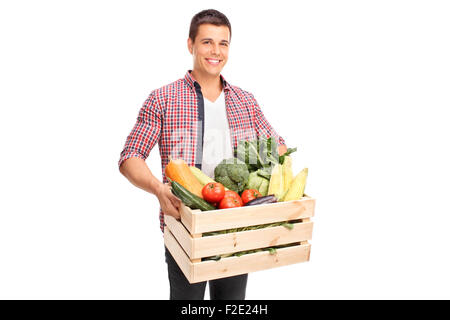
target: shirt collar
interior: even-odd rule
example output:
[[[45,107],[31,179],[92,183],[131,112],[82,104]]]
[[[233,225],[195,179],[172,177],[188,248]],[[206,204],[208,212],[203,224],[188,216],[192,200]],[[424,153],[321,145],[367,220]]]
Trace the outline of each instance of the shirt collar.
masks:
[[[186,74],[184,79],[188,85],[191,89],[195,90],[195,83],[197,83],[197,86],[201,87],[200,86],[196,80],[195,80],[191,74],[192,70],[188,70]],[[227,91],[231,89],[231,87],[227,81],[226,81],[222,75],[220,75],[220,76],[222,83],[224,92],[225,91]]]

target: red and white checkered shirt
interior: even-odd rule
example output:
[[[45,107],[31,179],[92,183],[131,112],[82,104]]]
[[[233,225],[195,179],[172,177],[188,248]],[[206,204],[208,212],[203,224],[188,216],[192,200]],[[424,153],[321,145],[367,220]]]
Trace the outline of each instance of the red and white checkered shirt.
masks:
[[[169,161],[169,155],[173,158],[181,158],[190,166],[196,166],[201,169],[204,128],[203,124],[204,116],[204,103],[200,86],[188,70],[185,77],[153,91],[140,109],[135,125],[126,140],[124,148],[120,155],[119,166],[127,159],[133,157],[138,157],[145,160],[154,146],[158,142],[161,159],[163,184],[168,182],[165,175],[165,168]],[[234,152],[239,140],[254,140],[260,137],[275,137],[279,145],[284,145],[285,141],[271,126],[265,117],[260,107],[252,94],[230,84],[221,76],[225,96],[226,110]],[[164,215],[160,207],[160,222],[161,230],[164,230]]]

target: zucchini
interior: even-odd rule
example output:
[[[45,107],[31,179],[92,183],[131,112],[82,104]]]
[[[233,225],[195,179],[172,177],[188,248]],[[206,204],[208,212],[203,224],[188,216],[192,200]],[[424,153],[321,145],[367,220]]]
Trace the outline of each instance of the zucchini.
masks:
[[[180,184],[168,178],[171,183],[172,188],[171,189],[173,194],[177,196],[185,205],[193,209],[199,209],[202,211],[216,210],[216,207],[197,196],[185,188]]]

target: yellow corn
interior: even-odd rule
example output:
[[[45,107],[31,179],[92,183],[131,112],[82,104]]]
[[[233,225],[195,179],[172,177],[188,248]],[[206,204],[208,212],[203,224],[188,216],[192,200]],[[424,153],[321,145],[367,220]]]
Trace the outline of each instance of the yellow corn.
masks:
[[[269,181],[268,195],[273,194],[278,199],[281,197],[284,191],[283,182],[282,169],[282,165],[280,164],[276,164],[273,168],[271,174],[270,183]]]
[[[282,166],[282,182],[283,190],[281,194],[278,198],[278,201],[282,201],[286,194],[293,179],[292,164],[292,159],[290,156],[286,156]]]
[[[283,174],[283,193],[286,193],[287,191],[288,190],[293,178],[292,165],[292,158],[289,156],[285,156],[285,157],[282,168]]]
[[[303,170],[298,173],[291,183],[287,192],[282,200],[284,201],[297,200],[303,197],[308,173],[308,168],[304,168]]]

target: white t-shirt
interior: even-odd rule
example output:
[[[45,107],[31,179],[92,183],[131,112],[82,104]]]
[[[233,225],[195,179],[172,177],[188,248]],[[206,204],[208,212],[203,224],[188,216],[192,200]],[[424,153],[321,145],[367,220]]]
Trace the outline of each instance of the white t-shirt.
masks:
[[[202,170],[205,174],[214,179],[214,168],[224,159],[233,158],[233,153],[230,130],[227,117],[224,92],[222,91],[220,95],[214,103],[205,98],[204,99],[204,109],[205,121],[202,164]]]

